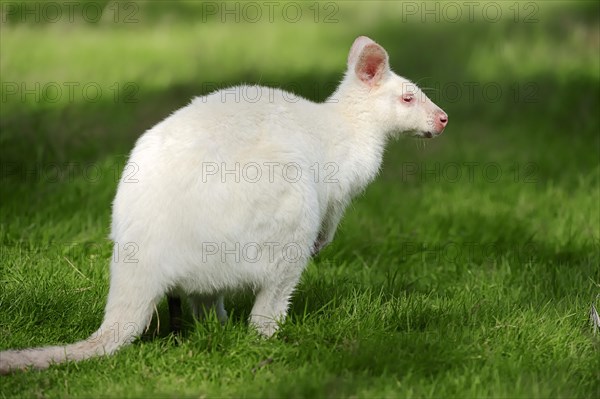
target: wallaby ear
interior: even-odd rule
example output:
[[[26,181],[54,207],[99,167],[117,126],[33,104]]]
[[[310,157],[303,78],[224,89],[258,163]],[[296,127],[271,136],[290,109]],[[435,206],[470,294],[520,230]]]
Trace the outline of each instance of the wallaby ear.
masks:
[[[353,70],[356,75],[361,81],[370,86],[376,86],[381,80],[389,71],[388,53],[378,44],[369,38],[364,36],[360,36],[354,41],[348,57],[348,67],[349,71]]]

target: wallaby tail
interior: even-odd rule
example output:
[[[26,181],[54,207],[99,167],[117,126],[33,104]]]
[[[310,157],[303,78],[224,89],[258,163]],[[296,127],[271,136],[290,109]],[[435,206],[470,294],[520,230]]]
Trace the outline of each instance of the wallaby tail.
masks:
[[[70,361],[80,361],[92,357],[112,354],[121,347],[130,343],[141,335],[150,322],[155,304],[161,297],[149,287],[136,284],[135,280],[128,279],[123,276],[115,277],[113,268],[113,274],[103,323],[97,331],[85,340],[64,346],[52,346],[19,350],[11,350],[0,352],[0,374],[6,374],[21,369],[32,368],[43,369],[55,364]]]
[[[31,368],[44,369],[55,363],[62,363],[68,361],[80,361],[91,357],[111,354],[120,347],[132,341],[136,336],[120,338],[118,331],[104,330],[102,328],[87,339],[76,343],[64,346],[52,346],[19,350],[11,350],[0,352],[0,374],[6,374],[20,369]]]

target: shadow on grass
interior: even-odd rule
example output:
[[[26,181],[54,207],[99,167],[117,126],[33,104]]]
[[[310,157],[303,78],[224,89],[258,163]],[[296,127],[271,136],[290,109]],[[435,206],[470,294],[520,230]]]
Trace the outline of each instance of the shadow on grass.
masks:
[[[488,216],[474,210],[470,212],[451,212],[443,216],[437,216],[431,221],[430,228],[439,236],[448,238],[432,241],[417,237],[404,237],[395,243],[364,240],[363,236],[348,232],[340,239],[332,244],[335,250],[327,251],[317,261],[326,261],[328,256],[337,264],[356,263],[359,259],[365,266],[373,265],[374,272],[381,276],[385,276],[385,280],[375,280],[383,285],[370,287],[388,289],[390,294],[401,296],[411,292],[429,293],[432,289],[444,294],[450,287],[463,285],[473,273],[482,273],[491,283],[502,277],[503,284],[522,287],[524,291],[522,301],[530,301],[530,294],[535,293],[537,305],[574,296],[575,292],[579,295],[591,294],[590,277],[596,281],[600,278],[597,266],[600,262],[600,245],[594,237],[583,238],[578,232],[572,232],[562,245],[545,241],[537,236],[542,232],[533,230],[526,221],[505,213]],[[381,265],[380,259],[383,253],[391,264]],[[425,277],[429,274],[439,275],[439,279],[432,281]],[[426,281],[415,280],[415,273]],[[367,287],[374,282],[362,282]],[[336,292],[325,289],[323,293]],[[398,210],[401,220],[403,211]]]

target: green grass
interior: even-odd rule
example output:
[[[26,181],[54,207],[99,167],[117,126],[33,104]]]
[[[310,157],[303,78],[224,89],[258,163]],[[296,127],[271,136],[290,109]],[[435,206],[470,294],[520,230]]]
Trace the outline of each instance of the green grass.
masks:
[[[140,2],[136,24],[113,24],[109,18],[93,24],[82,21],[39,24],[10,20],[0,25],[2,101],[0,111],[1,180],[0,349],[73,342],[86,337],[100,325],[108,286],[110,208],[118,176],[137,136],[197,95],[218,87],[244,82],[259,82],[288,87],[312,100],[323,100],[343,74],[347,49],[358,34],[368,34],[387,48],[394,70],[428,88],[428,95],[451,115],[445,135],[424,145],[405,138],[389,145],[381,175],[348,210],[334,243],[311,262],[294,297],[289,317],[275,339],[261,340],[246,324],[253,300],[248,292],[225,301],[232,320],[222,328],[214,318],[198,324],[188,318],[182,338],[169,336],[166,304],[162,303],[150,329],[140,340],[111,357],[0,377],[0,397],[524,397],[563,397],[596,398],[600,396],[600,340],[589,325],[588,311],[600,292],[600,75],[600,8],[595,2],[537,2],[537,23],[514,22],[507,3],[502,3],[504,18],[494,24],[478,16],[475,21],[421,23],[417,16],[403,21],[401,3],[339,3],[338,23],[324,24],[305,17],[298,23],[223,23],[215,16],[202,23],[200,3],[187,2],[178,6]],[[6,84],[36,85],[97,82],[104,95],[96,102],[87,101],[77,90],[72,101],[64,94],[57,100],[6,94]],[[504,90],[497,100],[487,100],[481,88],[494,84]],[[113,84],[134,84],[115,101]],[[456,100],[447,87],[454,82],[464,90]],[[468,83],[478,83],[472,98],[466,92]]]

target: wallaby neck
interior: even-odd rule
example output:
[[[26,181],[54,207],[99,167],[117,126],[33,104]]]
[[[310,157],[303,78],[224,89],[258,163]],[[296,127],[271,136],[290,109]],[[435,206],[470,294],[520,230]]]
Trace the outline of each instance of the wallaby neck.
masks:
[[[334,120],[333,133],[326,135],[328,159],[333,160],[338,168],[339,195],[350,198],[360,193],[377,175],[382,162],[383,153],[387,140],[387,135],[381,121],[373,121],[368,102],[353,95],[365,95],[351,90],[347,90],[343,82],[338,89],[327,99],[324,105],[331,114]]]

